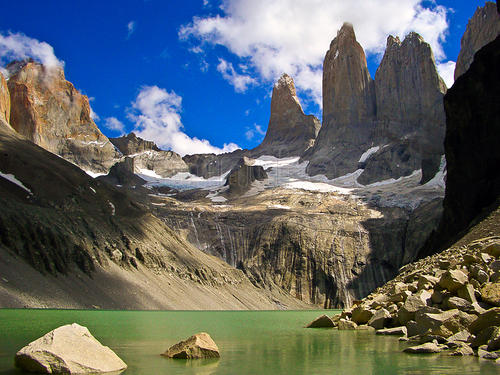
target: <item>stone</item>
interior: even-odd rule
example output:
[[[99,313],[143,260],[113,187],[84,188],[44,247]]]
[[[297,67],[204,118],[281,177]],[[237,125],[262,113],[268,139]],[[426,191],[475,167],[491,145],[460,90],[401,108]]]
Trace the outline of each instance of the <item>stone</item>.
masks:
[[[5,78],[1,72],[0,73],[0,120],[6,121],[4,122],[9,124],[10,120],[10,94],[8,89],[7,82]]]
[[[365,331],[375,331],[375,328],[372,327],[368,325],[358,325],[356,328],[356,330]]]
[[[405,302],[408,297],[412,295],[411,291],[405,290],[397,294],[395,294],[390,297],[390,301],[393,302]],[[407,288],[409,287],[407,286],[406,286]]]
[[[261,144],[251,151],[251,156],[255,157],[263,155],[272,155],[279,158],[294,156],[301,156],[306,151],[313,146],[321,126],[320,122],[314,115],[305,115],[297,96],[294,81],[289,75],[283,74],[275,84],[272,92],[270,117],[265,137]]]
[[[403,306],[399,309],[398,314],[399,323],[404,324],[410,320],[414,320],[416,312],[420,309],[430,304],[432,294],[428,291],[424,290],[417,294],[408,297]]]
[[[376,329],[383,329],[387,321],[391,318],[391,314],[384,308],[380,308],[382,309],[377,310],[373,316],[372,316],[368,322],[368,325]]]
[[[471,345],[474,349],[483,345],[487,345],[493,336],[497,327],[493,326],[489,326],[484,329],[475,336],[471,342]]]
[[[366,324],[374,315],[374,311],[366,308],[365,306],[361,305],[362,306],[358,306],[352,310],[352,318],[351,316],[352,321],[353,321],[359,325],[360,324]]]
[[[468,330],[465,329],[461,331],[449,337],[448,336],[448,341],[451,342],[459,341],[462,342],[470,342],[473,338],[473,337]]]
[[[451,292],[454,292],[465,285],[468,281],[467,275],[465,275],[462,271],[458,270],[449,270],[442,275],[439,281],[439,285],[443,288]]]
[[[357,324],[354,322],[350,320],[342,319],[340,319],[338,323],[338,329],[341,330],[354,330],[357,328]]]
[[[445,302],[448,309],[459,309],[459,310],[471,313],[474,311],[472,304],[468,301],[462,298],[458,297],[448,297]]]
[[[467,356],[474,355],[474,352],[472,348],[468,345],[464,343],[459,343],[462,345],[459,345],[456,349],[451,352],[450,353],[451,356]]]
[[[306,326],[306,328],[332,328],[336,325],[335,324],[331,318],[326,315],[322,315],[315,319]]]
[[[484,346],[479,348],[478,349],[477,354],[479,358],[493,360],[500,358],[500,353],[496,352],[492,352],[488,351],[486,346]]]
[[[487,1],[483,7],[478,7],[467,25],[466,30],[461,40],[461,45],[459,54],[457,58],[454,76],[455,80],[466,72],[469,68],[474,58],[474,54],[481,48],[495,39],[500,32],[500,17],[497,11],[495,3]]]
[[[187,339],[172,346],[164,353],[162,355],[170,358],[179,359],[191,359],[214,358],[219,358],[220,356],[219,349],[208,333],[202,332],[192,336]]]
[[[388,335],[403,336],[407,336],[407,329],[405,326],[401,326],[399,327],[389,328],[381,329],[376,331],[376,334],[381,335]]]
[[[239,162],[237,166],[233,168],[227,177],[225,185],[229,186],[228,193],[232,195],[237,194],[241,194],[247,191],[250,187],[253,182],[257,180],[261,181],[267,178],[267,174],[264,170],[262,166],[258,165],[253,165],[253,161],[246,157],[242,157]]]
[[[432,289],[434,286],[439,280],[438,278],[433,276],[427,275],[420,275],[418,281],[417,286],[419,290],[426,289]]]
[[[493,243],[486,245],[481,251],[497,258],[500,257],[500,242],[493,242]]]
[[[473,303],[477,302],[477,300],[475,296],[475,292],[474,288],[471,284],[467,284],[457,290],[457,295],[471,303]]]
[[[414,354],[431,353],[437,353],[442,352],[444,348],[442,346],[432,342],[428,342],[421,345],[413,346],[414,347],[409,347],[403,350],[403,352],[408,353]]]
[[[36,144],[87,170],[107,173],[109,169],[117,160],[120,156],[107,137],[103,135],[91,117],[91,111],[88,98],[76,90],[74,86],[65,79],[63,67],[48,67],[32,61],[10,63],[7,68],[10,74],[8,85],[10,94],[11,106],[10,124],[17,132]]]
[[[482,300],[487,303],[493,306],[500,307],[500,282],[495,282],[497,283],[488,283],[484,284],[480,291]]]
[[[495,351],[500,350],[500,327],[495,327],[487,343],[488,347],[488,351]]]
[[[120,371],[126,369],[127,365],[109,348],[103,345],[92,336],[87,328],[75,323],[59,327],[27,345],[16,353],[15,360],[16,367],[29,372],[60,374],[90,374]]]
[[[488,327],[495,326],[500,326],[500,307],[495,307],[490,309],[479,315],[475,321],[468,327],[469,331],[473,334],[478,334],[484,329]]]
[[[456,333],[457,333],[466,328],[470,323],[476,319],[475,315],[470,315],[461,311],[454,309],[435,314],[430,313],[418,314],[416,317],[416,322],[420,325],[422,329],[428,331],[432,334],[439,335],[445,337],[449,337]]]
[[[495,260],[489,264],[489,268],[494,272],[499,272],[500,270],[500,260]]]

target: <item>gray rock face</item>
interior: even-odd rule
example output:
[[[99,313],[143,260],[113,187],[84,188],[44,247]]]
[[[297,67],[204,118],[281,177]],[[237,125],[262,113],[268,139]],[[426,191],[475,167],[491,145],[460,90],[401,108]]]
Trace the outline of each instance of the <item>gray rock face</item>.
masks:
[[[474,58],[475,53],[484,46],[495,39],[500,32],[500,17],[496,6],[494,2],[486,2],[484,7],[478,7],[473,16],[469,21],[467,25],[466,30],[461,40],[461,47],[460,52],[457,58],[455,72],[454,74],[455,80],[468,70]]]
[[[11,104],[10,125],[18,132],[34,143],[70,161],[84,169],[96,172],[107,172],[119,156],[114,147],[100,131],[90,116],[90,108],[88,98],[78,92],[72,84],[65,79],[63,68],[49,68],[34,62],[9,64],[8,69],[11,75],[8,82]]]
[[[134,172],[139,173],[143,170],[150,170],[163,177],[170,177],[180,172],[188,172],[189,168],[180,155],[172,151],[166,151],[160,150],[154,142],[145,140],[136,136],[133,132],[125,136],[109,139],[121,153],[134,159]]]
[[[181,359],[190,359],[213,358],[219,358],[220,356],[218,347],[209,334],[203,332],[194,335],[183,341],[176,344],[171,347],[164,353],[162,355],[170,358]]]
[[[303,111],[296,93],[295,85],[292,78],[284,73],[274,86],[271,103],[271,113],[266,135],[262,143],[251,152],[252,156],[271,155],[278,157],[300,156],[308,149],[313,146],[321,125],[318,119],[312,115],[305,115]]]
[[[189,172],[200,177],[208,178],[221,175],[233,169],[237,165],[241,158],[248,154],[248,150],[236,150],[230,153],[218,154],[201,154],[185,155],[183,158],[184,162],[188,165]]]
[[[0,119],[8,123],[10,119],[10,95],[8,90],[7,83],[1,72],[0,74]]]
[[[235,168],[231,171],[226,180],[226,184],[224,185],[229,186],[228,194],[241,194],[248,190],[253,182],[257,180],[261,181],[267,178],[267,174],[264,170],[262,166],[253,166],[247,157],[243,157]]]
[[[323,123],[315,145],[304,158],[310,161],[307,171],[310,175],[324,174],[331,178],[340,176],[356,170],[358,160],[365,149],[373,128],[373,119],[375,115],[375,97],[374,84],[367,67],[366,57],[363,49],[356,39],[352,25],[345,23],[334,38],[326,55],[323,66]]]
[[[135,186],[139,186],[145,184],[146,182],[145,180],[134,174],[134,159],[129,157],[125,157],[122,161],[118,162],[112,167],[107,175],[98,177],[97,179],[105,181],[114,185]]]
[[[31,372],[54,374],[90,374],[120,371],[126,369],[127,365],[108,347],[104,346],[92,336],[86,327],[85,328],[75,323],[60,327],[50,332],[18,351],[15,357],[15,363],[18,368]]]
[[[375,76],[376,110],[376,126],[372,138],[375,145],[389,145],[380,149],[368,159],[363,173],[358,180],[361,184],[368,184],[376,181],[408,175],[415,170],[421,168],[423,161],[429,159],[438,161],[428,166],[436,168],[427,175],[434,176],[439,165],[440,156],[444,153],[443,143],[445,130],[445,119],[443,103],[443,97],[446,92],[446,85],[437,72],[434,57],[429,44],[417,33],[412,32],[402,41],[389,35],[385,53]]]

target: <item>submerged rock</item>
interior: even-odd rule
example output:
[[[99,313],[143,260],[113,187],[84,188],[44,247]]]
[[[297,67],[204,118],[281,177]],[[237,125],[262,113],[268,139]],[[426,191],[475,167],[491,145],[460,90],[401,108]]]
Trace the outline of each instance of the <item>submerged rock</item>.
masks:
[[[190,359],[213,358],[219,358],[220,356],[219,349],[208,333],[203,332],[194,335],[185,340],[178,343],[172,346],[164,353],[162,355],[170,358],[181,359]]]
[[[74,323],[74,324],[62,326],[48,333],[42,337],[32,342],[17,352],[15,359],[15,365],[20,369],[31,372],[54,374],[91,374],[120,371],[126,369],[127,365],[108,347],[104,346],[92,336],[87,328]]]

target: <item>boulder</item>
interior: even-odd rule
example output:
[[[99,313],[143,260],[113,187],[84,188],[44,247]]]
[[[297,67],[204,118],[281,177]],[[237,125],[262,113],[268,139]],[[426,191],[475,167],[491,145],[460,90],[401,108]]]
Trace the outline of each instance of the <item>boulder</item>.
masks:
[[[344,319],[340,319],[338,323],[338,329],[341,330],[353,330],[357,328],[357,324],[355,322],[348,320]]]
[[[500,282],[495,282],[497,283],[486,283],[481,289],[481,296],[483,301],[493,306],[500,307]]]
[[[108,347],[104,346],[92,336],[87,328],[75,323],[59,327],[40,338],[32,342],[17,352],[15,359],[15,363],[16,367],[29,372],[60,374],[90,374],[120,371],[126,369],[127,365]]]
[[[442,275],[439,281],[439,285],[443,288],[451,292],[454,292],[465,285],[468,281],[467,275],[465,275],[462,271],[458,270],[449,270]]]
[[[487,343],[488,347],[488,351],[495,351],[500,350],[500,327],[495,327],[492,333],[488,342]]]
[[[471,303],[473,303],[477,302],[477,300],[475,296],[475,292],[474,288],[471,284],[467,284],[457,290],[457,295]]]
[[[492,352],[488,351],[486,346],[481,346],[483,347],[478,348],[477,355],[480,358],[484,359],[497,360],[499,357],[500,359],[500,353],[496,352]]]
[[[469,331],[465,330],[463,330],[449,337],[448,340],[450,342],[470,342],[472,339],[473,338]]]
[[[481,251],[488,254],[498,258],[499,256],[500,258],[500,242],[493,242],[493,243],[486,245]]]
[[[476,317],[455,309],[435,314],[430,313],[418,314],[416,317],[416,322],[425,330],[433,334],[445,337],[449,337],[456,333],[457,333],[466,328]]]
[[[305,328],[331,328],[335,327],[335,324],[331,318],[326,315],[321,315],[308,324]]]
[[[203,332],[194,335],[185,340],[178,343],[172,346],[164,353],[162,355],[170,358],[181,359],[190,359],[213,358],[219,358],[220,356],[219,349],[208,333]]]
[[[490,309],[483,313],[479,315],[475,321],[471,323],[468,329],[473,334],[478,334],[484,329],[491,326],[500,326],[500,307],[496,307]]]
[[[471,303],[468,301],[462,298],[458,297],[453,297],[453,296],[446,299],[446,305],[448,309],[456,309],[467,312],[473,313],[474,309]]]
[[[497,327],[493,326],[489,326],[491,327],[487,327],[477,334],[471,342],[471,347],[475,348],[479,347],[483,345],[487,345],[489,341],[494,337],[495,331]]]
[[[363,305],[359,305],[361,306],[358,306],[352,310],[352,315],[351,319],[357,324],[366,324],[373,317],[374,313],[374,311],[369,309],[365,306]]]
[[[381,335],[389,335],[402,336],[406,336],[407,334],[407,329],[405,326],[401,326],[399,327],[389,328],[377,330],[376,333],[376,334]]]
[[[383,329],[387,321],[391,318],[391,313],[390,315],[389,311],[384,308],[380,308],[380,309],[376,311],[374,315],[372,316],[368,322],[368,325],[376,329]]]
[[[433,342],[429,342],[421,345],[405,348],[402,352],[415,354],[430,353],[438,353],[444,350],[444,346],[437,344]]]
[[[449,354],[452,356],[466,356],[473,355],[474,353],[473,349],[468,345],[464,343],[460,343],[460,345],[456,346],[458,347]]]
[[[402,324],[406,324],[406,322],[410,321],[415,319],[415,313],[422,308],[430,304],[432,295],[429,291],[424,290],[417,294],[409,296],[405,302],[402,308],[399,310],[398,315],[399,322]]]

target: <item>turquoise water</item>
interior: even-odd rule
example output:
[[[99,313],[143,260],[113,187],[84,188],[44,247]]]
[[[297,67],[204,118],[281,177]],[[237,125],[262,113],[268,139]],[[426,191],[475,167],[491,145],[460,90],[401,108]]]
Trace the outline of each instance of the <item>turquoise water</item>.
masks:
[[[500,374],[500,366],[492,362],[471,357],[459,358],[440,355],[409,355],[400,352],[407,344],[397,342],[397,338],[377,336],[370,332],[356,331],[340,331],[329,329],[303,329],[304,325],[325,311],[93,311],[59,310],[0,310],[0,375],[24,374],[13,367],[13,359],[17,350],[58,326],[75,322],[87,327],[97,339],[115,351],[129,366],[123,375],[190,374],[256,374],[358,374]],[[208,332],[220,348],[221,360],[190,361],[169,359],[160,356],[168,347],[200,331]]]

